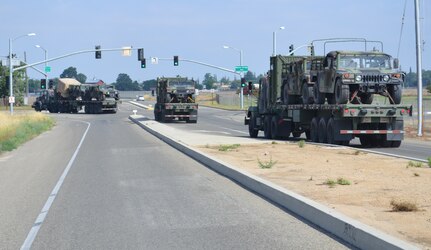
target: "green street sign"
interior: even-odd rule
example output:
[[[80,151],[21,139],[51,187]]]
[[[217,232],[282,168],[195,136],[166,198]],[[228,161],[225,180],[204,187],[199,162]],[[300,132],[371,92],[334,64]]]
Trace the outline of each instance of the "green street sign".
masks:
[[[248,66],[236,66],[235,68],[235,72],[248,72]]]
[[[47,73],[51,72],[51,67],[49,66],[45,66],[45,73]]]

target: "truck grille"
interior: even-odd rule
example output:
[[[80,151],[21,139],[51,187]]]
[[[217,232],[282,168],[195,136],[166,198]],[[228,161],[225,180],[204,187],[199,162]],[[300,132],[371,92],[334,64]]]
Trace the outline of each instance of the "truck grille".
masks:
[[[362,81],[365,82],[369,82],[376,83],[383,82],[383,75],[362,75]]]

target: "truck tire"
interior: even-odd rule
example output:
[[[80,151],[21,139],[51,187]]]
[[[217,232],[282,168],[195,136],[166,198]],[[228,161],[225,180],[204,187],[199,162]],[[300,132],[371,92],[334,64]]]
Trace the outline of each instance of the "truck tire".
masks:
[[[312,122],[311,120],[310,131],[310,140],[313,142],[317,142],[319,141],[318,132],[318,117],[313,117]]]
[[[326,132],[327,136],[327,143],[330,144],[336,144],[334,133],[334,120],[332,117],[328,120],[327,124],[327,128]]]
[[[325,118],[323,117],[321,117],[319,121],[318,130],[319,143],[327,143],[327,122]]]
[[[250,118],[250,120],[248,126],[249,132],[249,136],[252,138],[257,138],[259,131],[260,130],[256,129],[256,117],[252,114]]]
[[[271,139],[272,134],[271,133],[271,119],[270,119],[271,117],[267,115],[268,116],[265,116],[263,125],[264,131],[264,137],[267,139]]]
[[[292,136],[295,138],[299,138],[301,136],[302,132],[292,132]]]
[[[342,83],[341,79],[337,79],[336,82],[333,96],[335,103],[333,104],[347,104],[349,100],[349,94],[350,94],[348,85]]]
[[[313,87],[314,101],[317,104],[324,104],[325,102],[325,93],[321,93],[319,90],[319,83],[315,83]]]
[[[302,97],[302,103],[305,104],[313,104],[314,102],[314,90],[312,85],[311,87],[308,83],[304,82],[302,86],[302,94],[301,99]]]
[[[365,93],[361,95],[360,98],[362,103],[365,104],[370,104],[372,103],[374,98],[374,94],[370,93]]]
[[[393,148],[399,148],[401,144],[402,141],[392,141],[391,146]]]
[[[360,137],[359,138],[360,142],[363,147],[370,147],[371,145],[371,141],[369,137],[367,136],[362,136]]]
[[[278,139],[280,137],[279,134],[279,129],[277,116],[273,116],[271,120],[271,139]]]
[[[391,104],[399,104],[401,103],[402,91],[402,87],[401,89],[400,85],[388,85],[388,90],[389,94],[391,97],[389,100]]]

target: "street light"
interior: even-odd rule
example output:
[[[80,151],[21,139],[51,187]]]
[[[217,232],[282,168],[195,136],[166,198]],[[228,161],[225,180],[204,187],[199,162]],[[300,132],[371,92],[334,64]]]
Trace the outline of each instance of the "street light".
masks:
[[[12,55],[12,42],[22,37],[29,36],[34,36],[37,34],[33,33],[29,33],[24,35],[23,35],[13,38],[14,39],[9,38],[9,79],[10,77],[9,81],[10,87],[9,85],[10,94],[10,98],[11,96],[14,100],[13,89],[13,74]],[[13,105],[14,101],[13,99],[10,103],[10,114],[13,115]]]
[[[48,75],[46,70],[47,68],[47,64],[46,59],[47,61],[47,55],[48,53],[46,49],[39,45],[35,45],[35,47],[40,48],[44,51],[45,59],[45,79],[47,84],[48,82]]]
[[[225,49],[232,49],[238,51],[240,54],[240,65],[238,66],[242,66],[242,56],[243,58],[242,53],[243,53],[242,50],[229,46],[225,45],[222,47]],[[240,108],[242,109],[244,108],[243,101],[243,88],[241,85],[240,90]],[[244,77],[243,76],[243,72],[241,70],[240,74],[240,78]]]
[[[273,56],[276,56],[276,31],[274,31],[273,34]],[[286,27],[283,26],[279,27],[279,30],[284,30],[285,28]]]

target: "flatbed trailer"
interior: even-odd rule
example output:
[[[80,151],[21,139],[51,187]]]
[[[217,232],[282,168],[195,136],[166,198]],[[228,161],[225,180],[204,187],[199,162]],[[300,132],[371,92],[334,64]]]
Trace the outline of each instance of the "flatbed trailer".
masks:
[[[257,138],[259,131],[264,131],[264,137],[268,139],[288,138],[292,135],[294,137],[300,137],[302,133],[305,133],[307,139],[315,142],[344,145],[348,145],[350,141],[356,137],[360,139],[361,144],[367,147],[377,146],[388,147],[399,147],[404,137],[404,117],[412,114],[412,107],[404,105],[344,104],[304,104],[286,105],[280,104],[270,105],[261,113],[257,105],[249,108],[245,118],[245,125],[248,125],[250,137]]]
[[[198,103],[156,103],[154,108],[155,120],[157,121],[166,122],[171,121],[176,119],[180,121],[185,121],[188,123],[197,123],[198,107]]]

